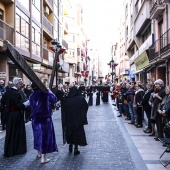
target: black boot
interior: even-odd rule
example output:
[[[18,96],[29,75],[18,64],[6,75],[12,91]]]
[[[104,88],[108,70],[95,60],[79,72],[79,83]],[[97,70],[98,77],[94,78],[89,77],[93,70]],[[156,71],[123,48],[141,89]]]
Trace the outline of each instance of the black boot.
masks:
[[[69,146],[69,152],[72,153],[73,149],[73,145],[71,143]]]
[[[78,146],[76,144],[74,150],[74,155],[76,155],[80,154],[80,151],[78,151]]]

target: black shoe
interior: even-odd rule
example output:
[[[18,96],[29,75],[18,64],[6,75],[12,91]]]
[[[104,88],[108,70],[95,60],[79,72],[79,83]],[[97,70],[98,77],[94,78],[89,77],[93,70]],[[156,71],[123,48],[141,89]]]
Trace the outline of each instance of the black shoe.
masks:
[[[72,153],[73,149],[73,145],[71,143],[69,146],[69,152]]]
[[[142,128],[144,126],[140,125],[137,125],[136,128]]]
[[[146,133],[150,133],[153,132],[149,129],[145,130],[147,131],[143,131]]]
[[[130,122],[127,124],[131,124],[134,125],[136,123],[134,122]]]
[[[159,139],[157,137],[153,138],[157,141],[159,141]]]
[[[117,105],[115,104],[111,104],[115,106]]]
[[[154,132],[150,134],[148,135],[150,136],[155,136],[155,132]]]
[[[122,115],[118,115],[117,117],[122,117]]]
[[[76,155],[80,154],[80,150],[79,152],[78,149],[74,149],[74,155]]]

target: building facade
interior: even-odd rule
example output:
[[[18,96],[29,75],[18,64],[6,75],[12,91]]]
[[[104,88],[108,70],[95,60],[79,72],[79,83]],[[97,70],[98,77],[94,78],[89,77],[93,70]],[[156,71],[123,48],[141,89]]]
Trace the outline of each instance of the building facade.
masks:
[[[77,1],[65,0],[32,0],[34,1],[26,0],[25,1],[19,0],[2,0],[0,3],[0,48],[2,48],[4,40],[8,40],[18,51],[26,60],[30,66],[45,85],[48,86],[51,75],[55,53],[51,43],[55,38],[66,50],[66,52],[60,55],[57,64],[57,75],[55,76],[57,80],[53,80],[58,84],[60,83],[64,84],[66,83],[70,84],[75,82],[75,73],[80,73],[80,64],[81,48],[80,49],[80,53],[77,52],[77,34],[76,26],[77,28]],[[0,53],[0,79],[2,79],[6,82],[13,79],[13,77],[18,76],[22,77],[25,84],[30,83],[26,76],[22,74],[15,65],[14,63]]]
[[[162,79],[168,86],[170,77],[169,74],[169,40],[170,42],[169,33],[170,26],[169,19],[170,19],[169,15],[170,7],[169,0],[144,0],[140,1],[136,0],[135,1],[129,0],[124,1],[125,20],[125,24],[124,28],[125,32],[125,46],[126,52],[129,58],[130,66],[130,76],[135,77],[135,80],[141,80],[144,84],[149,81],[155,82],[154,81],[159,78]]]

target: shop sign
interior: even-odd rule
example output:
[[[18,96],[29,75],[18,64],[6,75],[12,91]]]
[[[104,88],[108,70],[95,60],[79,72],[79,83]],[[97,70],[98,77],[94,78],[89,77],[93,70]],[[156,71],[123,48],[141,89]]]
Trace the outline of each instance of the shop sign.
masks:
[[[136,66],[136,70],[139,70],[149,65],[149,61],[148,56],[146,51],[143,52],[143,53],[139,55],[140,56],[136,58],[134,62]]]
[[[41,64],[33,64],[33,69],[40,70],[41,66]]]

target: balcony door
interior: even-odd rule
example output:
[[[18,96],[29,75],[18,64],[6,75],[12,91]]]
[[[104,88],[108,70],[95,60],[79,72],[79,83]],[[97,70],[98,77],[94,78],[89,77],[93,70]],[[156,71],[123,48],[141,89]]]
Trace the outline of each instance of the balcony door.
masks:
[[[163,19],[161,19],[158,24],[158,36],[160,40],[160,51],[163,47],[163,44],[164,40],[160,38],[162,37],[160,36],[162,36],[164,32],[163,27]]]
[[[3,20],[3,12],[0,8],[0,19],[1,21],[2,20],[1,22],[0,20],[0,29],[1,28],[3,28],[3,22],[2,22]]]

